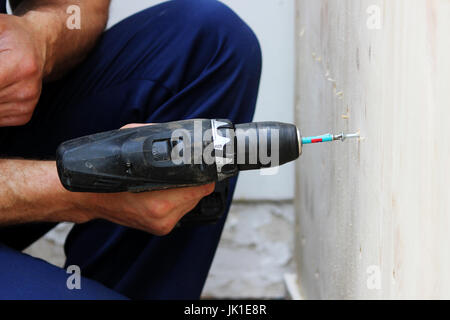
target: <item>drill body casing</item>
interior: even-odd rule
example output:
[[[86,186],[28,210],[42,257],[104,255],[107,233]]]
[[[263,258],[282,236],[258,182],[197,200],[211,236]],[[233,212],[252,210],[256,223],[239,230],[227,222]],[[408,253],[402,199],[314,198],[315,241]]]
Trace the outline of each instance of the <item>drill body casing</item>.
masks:
[[[194,209],[181,220],[181,225],[193,225],[217,222],[225,211],[229,200],[229,185],[228,178],[235,176],[242,170],[252,170],[282,164],[296,159],[301,153],[298,130],[294,125],[272,122],[254,123],[235,125],[228,120],[193,119],[104,132],[67,141],[59,146],[56,157],[58,173],[63,186],[70,191],[77,192],[111,193],[120,192],[138,192],[201,185],[216,181],[216,186],[214,192],[200,201]],[[277,163],[265,163],[261,157],[261,145],[266,144],[266,150],[272,150],[273,143],[271,137],[277,135],[275,151],[281,151]]]
[[[57,166],[60,179],[66,189],[76,192],[87,192],[106,193],[130,191],[135,192],[194,186],[220,181],[237,175],[239,171],[273,167],[295,160],[301,153],[301,146],[299,134],[295,125],[273,122],[263,122],[234,125],[228,120],[191,119],[105,132],[79,138],[62,143],[57,151]],[[263,156],[270,153],[270,157]]]
[[[196,129],[203,132],[211,129],[211,120],[196,119],[196,122],[189,120],[179,121],[111,131],[78,138],[64,143],[57,149],[57,166],[60,179],[66,189],[76,192],[87,192],[106,193],[130,191],[135,192],[200,185],[209,183],[218,180],[216,162],[208,163],[199,158],[199,150],[203,150],[206,146],[214,143],[212,135],[205,135],[199,139],[194,139]],[[194,123],[201,126],[201,129],[194,128]],[[184,157],[189,153],[191,157]],[[174,159],[175,154],[178,158]]]

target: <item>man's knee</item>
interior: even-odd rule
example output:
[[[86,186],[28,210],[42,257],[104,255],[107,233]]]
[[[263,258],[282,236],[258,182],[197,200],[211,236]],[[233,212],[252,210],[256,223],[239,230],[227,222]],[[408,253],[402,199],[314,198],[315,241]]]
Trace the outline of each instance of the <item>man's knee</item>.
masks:
[[[126,20],[110,32],[111,42],[116,43],[116,38],[126,34],[133,34],[129,29],[138,28],[131,41],[124,37],[123,42],[133,50],[127,57],[129,61],[137,60],[143,63],[140,73],[150,71],[154,74],[155,67],[154,62],[159,58],[168,63],[184,64],[189,60],[189,66],[195,75],[207,66],[215,63],[219,60],[226,61],[228,67],[234,67],[245,72],[259,72],[261,67],[261,50],[257,38],[249,26],[234,12],[222,2],[215,0],[172,0],[149,8]]]
[[[222,2],[214,0],[183,0],[193,4],[192,11],[188,12],[196,26],[204,33],[208,33],[214,37],[215,43],[225,47],[229,53],[231,58],[237,62],[242,66],[253,68],[260,69],[261,65],[261,51],[259,42],[256,36],[252,30],[238,15]]]
[[[162,19],[167,28],[171,28],[178,34],[173,34],[174,46],[180,49],[183,45],[187,45],[187,48],[180,50],[185,53],[194,47],[199,55],[203,57],[209,56],[211,60],[220,57],[231,60],[236,67],[249,68],[258,71],[261,66],[261,50],[257,37],[248,25],[232,10],[220,1],[214,0],[174,0],[162,4],[162,5],[148,9],[149,17],[152,18],[156,15]],[[149,23],[148,28],[154,28],[154,25]],[[200,54],[198,51],[204,51]]]

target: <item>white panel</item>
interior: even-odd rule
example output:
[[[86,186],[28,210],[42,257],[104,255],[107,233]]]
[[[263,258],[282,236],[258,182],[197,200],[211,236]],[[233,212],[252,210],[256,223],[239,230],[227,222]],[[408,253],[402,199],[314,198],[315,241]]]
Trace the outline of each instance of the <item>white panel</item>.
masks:
[[[450,298],[450,169],[450,141],[447,137],[450,120],[450,87],[449,83],[450,59],[450,0],[398,0],[392,1],[370,0],[311,1],[299,0],[297,33],[298,41],[298,121],[306,132],[361,130],[363,140],[304,147],[302,158],[299,162],[297,207],[299,218],[297,243],[299,256],[298,261],[302,294],[308,298]]]
[[[256,34],[260,42],[263,54],[263,69],[259,95],[255,117],[254,121],[278,121],[292,123],[294,106],[294,80],[295,76],[294,61],[294,45],[295,41],[294,32],[295,17],[294,0],[223,0],[228,5],[246,21]],[[267,199],[271,200],[292,199],[294,194],[294,166],[292,163],[280,167],[278,173],[272,176],[262,176],[259,171],[245,172],[241,173],[236,192],[235,199]]]

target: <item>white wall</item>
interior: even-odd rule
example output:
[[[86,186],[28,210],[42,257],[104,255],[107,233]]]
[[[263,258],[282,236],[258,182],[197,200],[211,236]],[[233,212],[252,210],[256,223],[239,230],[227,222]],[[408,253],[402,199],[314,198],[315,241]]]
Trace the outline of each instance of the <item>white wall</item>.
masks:
[[[299,0],[297,33],[298,51],[298,105],[297,119],[305,134],[361,130],[362,140],[336,144],[304,147],[302,158],[298,161],[297,192],[298,231],[297,246],[301,289],[305,298],[450,298],[450,186],[450,141],[447,137],[450,120],[450,87],[449,82],[450,60],[450,0],[397,0],[393,1],[371,0],[310,1]],[[381,18],[380,28],[376,28],[377,11]]]
[[[294,33],[295,13],[293,0],[228,0],[222,1],[228,5],[247,22],[254,31],[260,41],[263,55],[263,68],[259,96],[254,121],[278,121],[290,123],[294,123],[294,80],[295,76],[294,61]],[[294,164],[291,163],[279,168],[277,175],[262,176],[259,171],[251,172],[242,172],[236,191],[235,199],[265,199],[276,200],[293,198],[295,181],[294,176]]]

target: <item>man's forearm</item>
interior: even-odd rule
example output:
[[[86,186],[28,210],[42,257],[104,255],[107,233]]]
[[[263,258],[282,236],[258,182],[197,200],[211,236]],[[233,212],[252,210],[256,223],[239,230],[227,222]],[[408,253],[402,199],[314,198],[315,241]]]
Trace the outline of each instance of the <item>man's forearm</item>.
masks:
[[[59,77],[71,68],[81,62],[93,46],[106,26],[108,15],[109,0],[21,0],[23,1],[12,0],[13,13],[24,18],[29,22],[29,26],[42,43],[45,56],[44,79],[49,80],[54,79]],[[72,5],[76,5],[80,8],[81,22],[81,29],[69,29],[66,23],[69,17],[66,9]]]
[[[0,226],[20,224],[32,222],[60,222],[65,221],[79,223],[90,221],[94,219],[105,219],[129,227],[146,231],[158,235],[165,235],[171,231],[182,217],[196,206],[200,199],[214,191],[214,184],[194,187],[173,189],[134,194],[125,192],[110,194],[71,193],[62,187],[57,174],[55,161],[0,160]]]
[[[64,221],[81,222],[86,220],[81,211],[75,209],[76,194],[71,194],[62,187],[57,176],[56,165],[54,161],[44,161],[10,160],[0,160],[0,225],[8,225],[39,221],[54,222]]]

